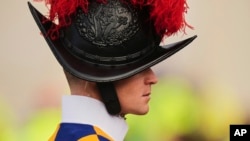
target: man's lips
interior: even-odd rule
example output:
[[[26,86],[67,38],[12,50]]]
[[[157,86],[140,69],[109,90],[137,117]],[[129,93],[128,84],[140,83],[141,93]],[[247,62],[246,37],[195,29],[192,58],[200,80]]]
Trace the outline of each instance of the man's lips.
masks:
[[[150,93],[145,93],[147,94],[143,94],[142,96],[150,96]]]

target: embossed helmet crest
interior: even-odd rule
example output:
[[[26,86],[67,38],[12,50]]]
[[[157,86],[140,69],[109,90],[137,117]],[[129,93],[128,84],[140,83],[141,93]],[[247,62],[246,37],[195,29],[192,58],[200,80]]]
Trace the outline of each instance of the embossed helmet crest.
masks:
[[[89,10],[87,14],[86,14],[80,9],[79,8],[76,17],[77,21],[76,22],[77,28],[81,36],[87,40],[91,41],[94,44],[98,46],[105,47],[117,45],[119,45],[128,40],[138,31],[139,27],[138,19],[133,17],[137,17],[137,12],[133,9],[129,7],[130,6],[119,2],[119,0],[112,0],[106,4],[102,4],[94,2],[89,6]]]

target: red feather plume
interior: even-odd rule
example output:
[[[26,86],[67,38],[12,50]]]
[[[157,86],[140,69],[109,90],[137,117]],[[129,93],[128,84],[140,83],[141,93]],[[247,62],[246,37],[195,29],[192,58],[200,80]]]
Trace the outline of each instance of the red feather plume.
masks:
[[[150,7],[150,19],[153,20],[156,32],[161,36],[169,36],[178,32],[179,31],[181,31],[185,33],[185,29],[187,25],[189,28],[193,28],[185,22],[185,13],[187,12],[188,6],[186,2],[186,0],[128,0],[131,4],[137,6],[141,7],[148,6]],[[63,27],[67,26],[71,24],[70,17],[71,15],[75,13],[75,12],[78,7],[82,8],[83,11],[86,12],[88,11],[89,0],[33,0],[36,1],[45,1],[45,3],[49,8],[50,6],[49,17],[48,15],[49,20],[54,21],[59,18],[59,24],[51,29],[50,33],[49,33],[52,39],[54,38],[55,39],[58,34],[58,30]],[[108,1],[106,0],[95,0],[98,2],[102,3],[106,3]],[[127,0],[122,0],[125,1]]]

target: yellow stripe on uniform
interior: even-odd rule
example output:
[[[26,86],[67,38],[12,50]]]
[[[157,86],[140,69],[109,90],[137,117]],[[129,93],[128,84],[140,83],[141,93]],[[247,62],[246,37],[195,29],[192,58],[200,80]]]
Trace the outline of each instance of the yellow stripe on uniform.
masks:
[[[110,140],[110,141],[114,141],[111,137],[104,132],[99,128],[95,126],[94,125],[94,130],[95,130],[97,135],[100,135]]]
[[[95,133],[94,135],[89,135],[81,138],[77,141],[99,141],[99,139],[97,135]]]
[[[55,131],[51,137],[50,137],[48,141],[55,141],[58,131],[60,127],[60,125],[58,125]]]

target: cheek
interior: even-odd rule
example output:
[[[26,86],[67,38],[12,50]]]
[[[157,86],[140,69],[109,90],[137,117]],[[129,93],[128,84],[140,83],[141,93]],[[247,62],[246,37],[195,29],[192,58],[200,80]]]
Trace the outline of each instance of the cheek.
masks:
[[[118,97],[122,108],[122,112],[125,113],[136,113],[135,111],[143,107],[140,105],[145,105],[146,103],[144,99],[142,98],[143,88],[142,86],[138,85],[132,85],[129,87],[123,87],[122,89],[118,89]]]
[[[121,86],[118,86],[117,89],[117,95],[119,100],[122,107],[127,107],[125,106],[131,105],[131,103],[137,98],[135,98],[137,94],[136,93],[136,86],[130,85],[125,85]]]
[[[121,101],[127,101],[125,100],[133,101],[131,100],[135,99],[141,95],[142,95],[143,91],[143,86],[139,83],[128,83],[128,84],[121,87],[118,87],[117,92],[119,99],[123,100]]]
[[[136,113],[138,112],[134,112],[143,106],[140,105],[145,105],[146,102],[145,101],[142,97],[142,96],[145,91],[143,90],[146,90],[145,87],[143,79],[136,77],[129,79],[117,82],[118,83],[115,83],[117,94],[119,100],[121,105],[122,111],[124,114],[129,113]],[[137,79],[134,79],[135,78]]]
[[[131,102],[133,98],[135,95],[135,88],[133,87],[123,87],[117,90],[118,97],[121,103],[121,104],[125,104]]]

